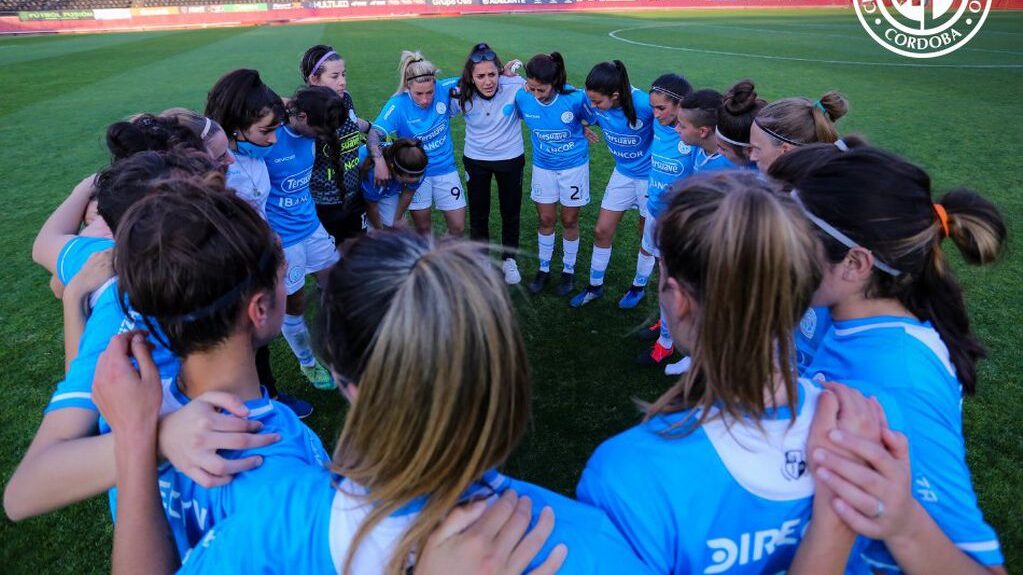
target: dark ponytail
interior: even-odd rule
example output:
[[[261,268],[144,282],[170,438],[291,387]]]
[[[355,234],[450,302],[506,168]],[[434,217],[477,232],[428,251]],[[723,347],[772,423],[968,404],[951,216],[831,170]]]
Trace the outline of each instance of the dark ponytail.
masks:
[[[549,54],[539,54],[530,59],[525,68],[527,77],[543,84],[550,84],[558,94],[565,94],[571,92],[565,88],[567,81],[567,73],[563,56],[558,52],[553,52]]]
[[[810,212],[841,231],[873,253],[875,257],[897,271],[897,276],[875,268],[866,297],[896,299],[921,321],[930,321],[947,347],[959,380],[968,395],[976,390],[976,363],[987,356],[984,348],[972,332],[961,288],[950,268],[941,247],[941,241],[947,236],[952,239],[968,263],[977,265],[988,264],[998,259],[1005,250],[1007,231],[1003,218],[995,206],[975,192],[964,190],[952,191],[933,204],[930,177],[922,169],[895,155],[875,148],[861,147],[834,156],[815,169],[798,183],[798,195]],[[841,261],[849,249],[826,236],[823,243],[831,262]]]
[[[121,121],[113,123],[107,128],[106,143],[114,161],[126,158],[142,151],[163,151],[178,147],[202,151],[206,148],[197,134],[180,124],[173,118],[163,118],[148,114],[142,114],[129,121]]]
[[[404,174],[410,171],[420,172],[426,169],[428,162],[428,158],[420,140],[405,138],[399,138],[389,145],[383,146],[381,151],[382,159],[392,174]],[[374,164],[374,158],[369,154],[360,166],[360,178],[364,178],[372,171]]]
[[[632,88],[626,67],[621,61],[616,59],[610,62],[602,62],[594,66],[586,78],[585,85],[587,90],[597,92],[610,98],[614,93],[618,93],[618,102],[631,127],[637,124],[637,115],[634,102],[632,96]]]

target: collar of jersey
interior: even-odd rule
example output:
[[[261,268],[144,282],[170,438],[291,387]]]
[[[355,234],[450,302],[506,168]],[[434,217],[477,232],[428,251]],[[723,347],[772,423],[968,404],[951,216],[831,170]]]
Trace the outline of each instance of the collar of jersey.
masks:
[[[914,318],[903,316],[881,315],[868,317],[837,321],[833,321],[834,330],[839,331],[853,330],[857,332],[875,328],[880,328],[897,324],[925,327],[931,327],[930,322],[922,322]]]
[[[306,137],[293,131],[286,125],[283,125],[280,127],[292,137],[295,138],[304,138]]]
[[[539,105],[543,107],[548,107],[554,104],[560,96],[561,95],[559,92],[555,92],[554,98],[549,102],[548,103],[544,103],[542,102],[538,99],[534,98]]]
[[[485,472],[480,479],[473,482],[465,492],[460,496],[457,504],[463,504],[474,500],[487,498],[501,493],[510,485],[510,480],[495,469],[491,469]],[[424,495],[416,498],[392,513],[392,517],[404,516],[420,512],[428,500]]]
[[[273,411],[274,409],[273,403],[269,396],[266,388],[260,385],[261,395],[259,398],[246,401],[245,406],[250,410],[247,419],[259,419]],[[180,390],[175,377],[175,381],[168,386],[170,392],[182,407],[188,404],[191,400]]]

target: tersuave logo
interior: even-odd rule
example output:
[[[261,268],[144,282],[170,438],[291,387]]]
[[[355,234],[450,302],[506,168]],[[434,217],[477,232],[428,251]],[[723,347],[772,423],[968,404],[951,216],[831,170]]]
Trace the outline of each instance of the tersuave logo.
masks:
[[[801,519],[793,519],[783,522],[779,529],[769,529],[740,534],[738,541],[727,538],[718,538],[709,540],[705,543],[712,550],[711,559],[713,563],[704,570],[704,574],[713,574],[722,573],[737,565],[744,565],[761,560],[767,556],[773,554],[778,547],[785,545],[797,545],[803,534],[799,530]]]
[[[853,4],[862,26],[874,40],[889,51],[911,58],[932,58],[951,53],[967,43],[980,29],[986,18],[991,6],[991,0],[853,0]]]

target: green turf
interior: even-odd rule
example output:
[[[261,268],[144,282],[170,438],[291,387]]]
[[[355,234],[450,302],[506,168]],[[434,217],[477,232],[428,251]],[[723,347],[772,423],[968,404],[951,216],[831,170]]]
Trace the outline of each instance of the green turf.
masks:
[[[349,86],[361,115],[372,118],[393,90],[399,49],[420,48],[447,73],[456,74],[471,44],[485,39],[504,57],[526,58],[539,51],[560,50],[566,57],[572,81],[580,85],[592,63],[618,57],[628,64],[634,85],[645,87],[661,72],[684,72],[696,86],[723,89],[736,79],[752,76],[767,99],[793,95],[815,96],[839,88],[851,99],[852,112],[838,124],[844,133],[858,132],[927,166],[940,189],[967,183],[1001,206],[1014,237],[1023,232],[1023,185],[1011,162],[1023,145],[1018,96],[1023,92],[1023,68],[970,68],[972,65],[1023,64],[1023,13],[993,13],[978,36],[966,48],[940,60],[910,61],[881,50],[863,31],[850,10],[724,11],[508,15],[105,35],[0,39],[0,172],[4,177],[0,280],[0,388],[8,395],[0,414],[0,478],[6,482],[28,444],[62,366],[60,308],[47,289],[47,275],[29,259],[32,240],[42,221],[79,179],[105,163],[102,136],[105,124],[132,113],[185,105],[201,110],[206,92],[220,74],[236,67],[255,67],[283,95],[299,85],[298,60],[305,48],[319,42],[332,44],[348,58]],[[626,334],[655,313],[652,301],[626,314],[613,305],[632,277],[637,241],[635,212],[624,219],[607,279],[610,297],[577,311],[551,294],[531,301],[521,296],[521,316],[535,376],[534,420],[530,437],[507,466],[512,474],[570,493],[587,457],[599,442],[637,420],[632,398],[653,398],[669,383],[666,377],[634,367],[631,359],[644,348]],[[966,269],[956,257],[976,328],[992,355],[981,366],[980,394],[964,403],[965,433],[977,492],[987,519],[998,529],[1010,566],[1023,562],[1022,513],[1023,432],[1019,425],[1023,395],[1021,348],[1023,258],[1011,250],[1007,261],[989,270]],[[45,573],[106,571],[111,532],[102,497],[52,515],[18,524],[0,521],[0,564],[5,572]],[[278,341],[274,361],[284,389],[312,400],[318,410],[308,422],[331,444],[343,417],[337,397],[304,386],[289,351]],[[594,203],[583,212],[580,270],[587,270],[597,204],[613,164],[602,145],[592,152],[591,174]],[[535,216],[528,199],[523,203],[523,250],[535,254]],[[523,275],[531,278],[536,262],[524,257]],[[607,32],[620,29],[619,37],[642,45],[610,39]],[[461,120],[454,129],[461,150]]]

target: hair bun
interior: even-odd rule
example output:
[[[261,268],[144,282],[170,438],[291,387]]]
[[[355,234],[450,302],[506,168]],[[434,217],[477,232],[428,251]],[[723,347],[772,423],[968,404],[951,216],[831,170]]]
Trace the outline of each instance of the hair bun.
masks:
[[[733,115],[742,115],[752,112],[759,99],[753,81],[748,79],[744,79],[737,82],[731,87],[725,95],[723,100],[723,104],[727,112]]]

